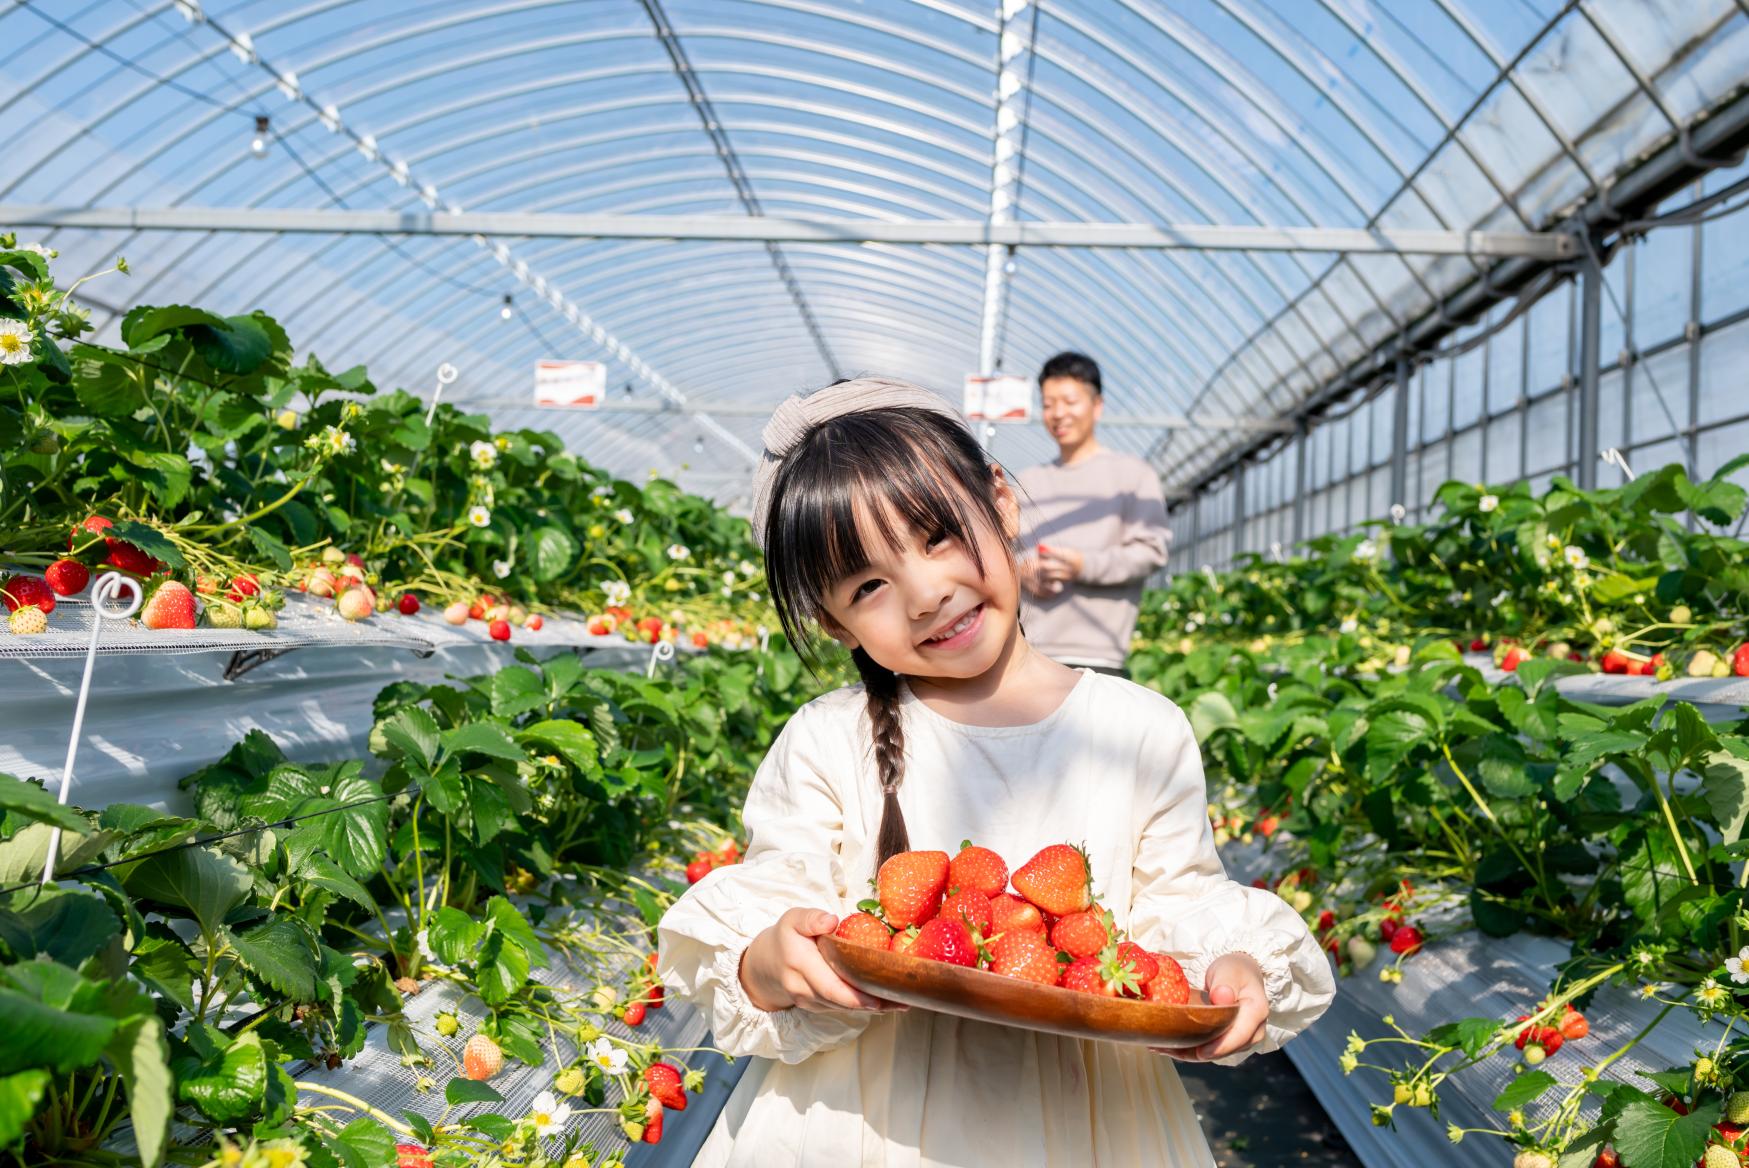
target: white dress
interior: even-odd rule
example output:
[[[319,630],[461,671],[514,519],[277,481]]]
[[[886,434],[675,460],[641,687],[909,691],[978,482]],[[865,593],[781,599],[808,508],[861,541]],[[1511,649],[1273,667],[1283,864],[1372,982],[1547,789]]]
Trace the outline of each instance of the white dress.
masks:
[[[659,971],[667,987],[707,1011],[718,1046],[737,1056],[754,1056],[696,1160],[700,1167],[863,1166],[1207,1166],[1213,1159],[1170,1059],[1138,1047],[1068,1039],[916,1009],[894,1014],[764,1012],[745,1000],[737,976],[742,953],[753,938],[791,907],[822,908],[843,916],[870,893],[881,805],[861,685],[823,695],[793,716],[757,772],[743,813],[750,840],[743,864],[717,869],[691,888],[666,914],[659,928]],[[1095,896],[1140,943],[1178,958],[1196,989],[1212,959],[1232,951],[1250,954],[1262,968],[1271,1008],[1263,1050],[1274,1049],[1317,1019],[1335,994],[1329,964],[1301,918],[1276,895],[1227,880],[1213,845],[1199,749],[1184,714],[1165,697],[1132,683],[1086,670],[1059,708],[1038,723],[1013,727],[971,727],[938,715],[902,686],[907,769],[900,796],[912,848],[954,851],[968,837],[1018,867],[1046,844],[1084,843],[1091,858]]]

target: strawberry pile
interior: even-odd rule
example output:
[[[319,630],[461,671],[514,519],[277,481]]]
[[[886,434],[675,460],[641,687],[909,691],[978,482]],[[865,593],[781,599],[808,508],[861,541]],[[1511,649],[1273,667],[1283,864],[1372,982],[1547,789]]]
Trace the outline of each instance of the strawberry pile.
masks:
[[[446,606],[442,613],[444,621],[455,626],[464,626],[471,620],[483,622],[491,639],[499,641],[510,641],[515,626],[538,632],[544,625],[544,618],[538,613],[530,613],[526,607],[497,594],[487,592],[481,594],[471,601],[456,601]],[[413,611],[417,611],[417,602],[415,598]],[[408,612],[404,606],[401,611]]]
[[[688,884],[695,884],[717,868],[737,864],[741,859],[739,847],[733,839],[726,838],[715,851],[698,851],[685,868],[685,876]]]
[[[939,850],[898,853],[881,866],[874,882],[876,895],[841,920],[834,934],[839,940],[1091,994],[1182,1005],[1191,1001],[1191,990],[1179,962],[1167,955],[1150,951],[1121,934],[1113,918],[1094,898],[1088,858],[1082,849],[1068,844],[1049,845],[1012,873],[997,852],[964,841],[955,857]]]
[[[1530,1024],[1522,1027],[1515,1038],[1515,1046],[1523,1054],[1525,1063],[1534,1066],[1557,1053],[1566,1042],[1585,1038],[1589,1033],[1588,1019],[1570,1004],[1566,1002],[1555,1025]],[[1520,1023],[1529,1023],[1531,1015],[1521,1015],[1515,1020]]]

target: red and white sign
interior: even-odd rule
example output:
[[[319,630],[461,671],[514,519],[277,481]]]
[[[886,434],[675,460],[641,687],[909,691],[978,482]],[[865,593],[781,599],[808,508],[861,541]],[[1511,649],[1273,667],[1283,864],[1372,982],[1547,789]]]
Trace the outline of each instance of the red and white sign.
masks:
[[[594,408],[601,403],[605,395],[605,366],[598,361],[539,360],[535,372],[535,405],[542,407],[567,408]]]
[[[968,420],[992,422],[1026,422],[1032,420],[1032,382],[1024,376],[999,375],[966,375],[964,383],[963,411]]]

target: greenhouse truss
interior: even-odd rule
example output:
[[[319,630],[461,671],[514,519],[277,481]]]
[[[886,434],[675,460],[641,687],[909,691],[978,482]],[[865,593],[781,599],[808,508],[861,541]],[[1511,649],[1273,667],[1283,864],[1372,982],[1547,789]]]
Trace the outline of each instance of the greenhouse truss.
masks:
[[[1040,368],[1064,349],[1091,354],[1104,372],[1098,442],[1158,476],[1170,528],[1127,651],[1127,676],[1178,703],[1202,751],[1210,838],[1230,876],[1290,905],[1330,960],[1336,1004],[1285,1050],[1359,1164],[1551,1168],[1744,1168],[1749,1148],[1749,217],[1749,0],[0,0],[0,733],[0,1163],[196,1168],[600,1168],[718,1161],[768,1070],[710,1031],[735,1011],[682,999],[657,950],[658,922],[696,884],[740,880],[770,858],[740,820],[752,777],[795,711],[856,673],[789,644],[748,518],[768,420],[790,394],[869,374],[919,383],[961,405],[990,458],[1014,474],[1059,456],[1040,418]],[[1149,999],[1198,955],[1121,951],[1128,905],[1046,907],[1003,858],[986,902],[1033,914],[1056,995],[1076,960],[1105,960],[1102,996]],[[877,878],[832,910],[883,950],[915,943]],[[1002,926],[969,912],[970,975],[997,977]],[[973,410],[979,388],[1016,395],[1013,418]],[[1076,952],[1056,926],[1086,915],[1100,941]]]

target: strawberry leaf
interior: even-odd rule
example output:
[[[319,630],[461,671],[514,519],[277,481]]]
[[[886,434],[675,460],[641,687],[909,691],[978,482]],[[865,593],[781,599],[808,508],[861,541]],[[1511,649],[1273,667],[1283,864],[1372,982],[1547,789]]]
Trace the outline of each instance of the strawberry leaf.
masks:
[[[1532,1102],[1556,1084],[1556,1078],[1547,1072],[1539,1070],[1530,1070],[1520,1075],[1495,1098],[1491,1105],[1494,1110],[1503,1112],[1518,1109]]]
[[[1614,1142],[1624,1164],[1637,1168],[1688,1168],[1703,1155],[1712,1124],[1718,1120],[1717,1105],[1698,1107],[1685,1117],[1657,1102],[1636,1101],[1625,1106],[1616,1122]]]

